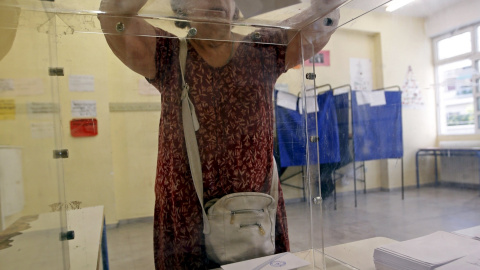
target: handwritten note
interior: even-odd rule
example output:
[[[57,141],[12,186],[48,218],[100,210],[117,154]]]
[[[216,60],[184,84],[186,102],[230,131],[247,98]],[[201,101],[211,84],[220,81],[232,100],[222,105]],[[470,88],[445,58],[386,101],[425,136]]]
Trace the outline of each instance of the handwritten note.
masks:
[[[76,118],[89,117],[95,117],[97,116],[96,105],[96,101],[90,100],[74,100],[72,101],[71,102],[71,111],[72,117]]]
[[[70,75],[69,78],[69,89],[70,91],[83,92],[93,92],[95,88],[94,85],[94,76],[90,75]]]

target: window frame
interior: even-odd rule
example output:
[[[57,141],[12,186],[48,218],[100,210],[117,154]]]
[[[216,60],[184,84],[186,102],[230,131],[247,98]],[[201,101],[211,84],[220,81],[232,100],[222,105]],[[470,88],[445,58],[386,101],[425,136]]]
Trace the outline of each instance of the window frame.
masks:
[[[452,135],[457,136],[477,134],[480,134],[480,112],[479,108],[480,94],[480,86],[474,84],[480,80],[480,22],[460,29],[455,31],[432,38],[435,85],[437,125],[437,134],[440,136],[447,136]],[[471,132],[469,127],[465,127],[470,132],[450,132],[443,130],[442,121],[442,117],[445,117],[445,112],[442,112],[441,87],[439,80],[440,76],[439,71],[439,67],[448,64],[449,64],[463,60],[471,60],[471,68],[475,69],[477,73],[471,78],[474,83],[472,91],[472,103],[474,110],[474,119],[473,132]],[[471,52],[454,56],[440,60],[439,55],[438,43],[443,40],[449,38],[462,34],[470,31],[471,39]]]

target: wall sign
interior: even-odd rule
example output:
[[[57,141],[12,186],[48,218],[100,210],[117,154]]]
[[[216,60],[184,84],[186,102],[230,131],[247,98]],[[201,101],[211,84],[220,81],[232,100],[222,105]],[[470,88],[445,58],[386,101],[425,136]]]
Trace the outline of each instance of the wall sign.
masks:
[[[97,119],[93,118],[89,119],[74,119],[70,121],[70,125],[71,135],[73,137],[87,137],[96,136],[98,133],[98,128]]]

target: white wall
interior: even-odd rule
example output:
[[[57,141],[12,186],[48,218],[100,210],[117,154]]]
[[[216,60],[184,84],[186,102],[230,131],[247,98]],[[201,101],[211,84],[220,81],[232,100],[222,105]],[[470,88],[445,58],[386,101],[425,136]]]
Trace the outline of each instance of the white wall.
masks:
[[[444,34],[448,32],[451,32],[463,27],[480,21],[480,1],[476,0],[466,0],[459,3],[452,7],[433,15],[426,19],[425,24],[425,31],[428,37],[433,37]]]

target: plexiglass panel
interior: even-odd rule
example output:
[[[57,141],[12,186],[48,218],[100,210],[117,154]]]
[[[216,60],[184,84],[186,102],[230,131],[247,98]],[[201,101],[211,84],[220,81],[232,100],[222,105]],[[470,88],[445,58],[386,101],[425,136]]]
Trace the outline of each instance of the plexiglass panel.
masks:
[[[285,9],[269,20],[250,17],[242,12],[241,0],[236,10],[233,1],[175,2],[159,11],[148,5],[141,9],[139,17],[127,15],[133,11],[118,10],[117,1],[103,1],[98,16],[94,11],[78,14],[67,12],[57,14],[62,32],[57,35],[59,65],[65,68],[65,74],[59,81],[60,99],[68,108],[62,111],[65,144],[69,146],[71,157],[65,167],[67,199],[81,202],[82,209],[103,205],[107,224],[128,224],[133,219],[149,231],[134,240],[140,249],[149,250],[149,267],[161,269],[207,269],[290,251],[305,261],[304,270],[323,266],[324,258],[311,247],[322,249],[322,244],[312,237],[313,228],[321,228],[320,217],[312,224],[312,200],[319,195],[319,176],[317,162],[318,147],[313,140],[308,146],[308,139],[316,133],[315,121],[305,113],[299,116],[301,125],[295,128],[304,149],[299,153],[303,160],[302,199],[291,195],[289,199],[300,203],[288,209],[282,185],[271,192],[273,161],[277,160],[281,173],[288,167],[281,167],[282,157],[275,154],[276,88],[278,82],[285,82],[288,92],[303,98],[307,84],[311,89],[315,82],[304,78],[313,73],[313,66],[303,70],[303,59],[314,55],[315,50],[324,46],[338,23],[338,11],[330,13],[343,2],[332,1],[298,9]],[[180,68],[180,41],[177,37],[186,37],[186,67],[183,74],[189,91],[182,89],[182,74]],[[262,194],[260,199],[252,199],[252,194],[236,199],[239,192],[256,192]],[[108,257],[117,262],[123,251],[112,248]],[[204,222],[198,196],[210,217]],[[198,145],[198,157],[188,152],[195,150],[190,139]],[[203,191],[197,191],[193,179],[202,183]],[[69,10],[68,3],[63,3],[56,9]],[[185,119],[193,116],[194,130],[187,131],[192,120]],[[271,257],[267,263],[275,263],[281,257]],[[202,172],[195,175],[196,160]],[[321,199],[314,209],[321,212]],[[309,25],[301,34],[298,28]],[[135,9],[141,8],[143,3],[137,3]],[[178,13],[170,14],[171,7]],[[236,243],[246,239],[244,245]],[[211,201],[220,199],[214,206]],[[315,194],[309,190],[315,186]]]
[[[445,43],[432,42],[425,26],[426,19],[385,12],[385,0],[357,1],[229,1],[126,1],[118,0],[11,1],[2,2],[1,30],[5,41],[0,50],[0,158],[2,233],[0,254],[2,269],[71,269],[82,268],[125,269],[215,269],[231,263],[245,263],[236,269],[285,266],[299,259],[298,269],[374,269],[380,258],[373,256],[376,248],[440,231],[453,232],[479,225],[478,135],[456,136],[476,124],[478,106],[473,106],[478,86],[478,56],[465,54],[461,46],[451,46],[438,60],[433,52],[445,49]],[[75,240],[59,241],[60,232],[75,231]],[[478,25],[459,31],[477,39]],[[436,134],[442,127],[454,130],[458,134]],[[18,221],[31,227],[17,234]],[[275,163],[279,177],[277,189],[273,183]],[[182,78],[180,55],[185,55],[185,67]],[[186,54],[181,53],[181,39],[186,38]],[[200,200],[210,217],[204,219]],[[29,249],[14,249],[25,242]],[[40,249],[42,256],[28,255]],[[241,197],[239,192],[254,192]]]
[[[34,10],[23,9],[16,6],[17,0],[0,2],[0,34],[2,38],[0,45],[0,204],[0,259],[2,269],[27,269],[31,268],[50,269],[67,269],[69,265],[69,251],[67,241],[60,240],[67,230],[65,213],[69,206],[64,197],[62,161],[55,156],[61,148],[59,111],[61,106],[57,98],[57,79],[48,75],[56,65],[56,20],[54,15],[43,12],[42,9]]]

